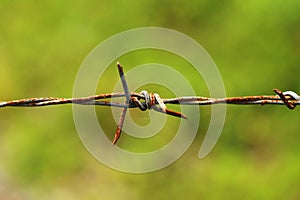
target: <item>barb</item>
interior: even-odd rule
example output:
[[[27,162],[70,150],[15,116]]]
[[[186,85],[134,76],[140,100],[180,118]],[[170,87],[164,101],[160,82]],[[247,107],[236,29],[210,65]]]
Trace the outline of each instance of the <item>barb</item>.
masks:
[[[122,82],[122,84],[126,99],[125,103],[127,104],[125,105],[129,105],[129,103],[131,100],[131,99],[126,80],[124,75],[123,68],[120,64],[121,63],[117,62],[118,69],[120,78]],[[117,128],[113,142],[113,146],[117,142],[120,136],[123,125],[125,119],[126,113],[128,108],[127,107],[123,107],[120,116],[119,123],[117,127]]]
[[[123,69],[123,68],[118,61],[117,65],[124,92],[101,94],[87,97],[71,98],[59,98],[55,97],[33,98],[8,101],[0,101],[0,107],[35,107],[65,104],[95,105],[100,106],[121,107],[122,109],[119,121],[113,142],[112,142],[114,146],[120,137],[127,110],[130,108],[138,108],[143,111],[152,109],[159,112],[177,117],[187,119],[187,116],[179,112],[167,109],[166,104],[196,105],[203,106],[201,105],[224,104],[253,105],[263,105],[267,104],[280,105],[284,105],[293,110],[298,105],[300,105],[300,96],[296,93],[292,91],[287,91],[283,92],[278,89],[272,89],[277,95],[246,96],[240,97],[214,98],[195,96],[188,96],[165,99],[160,97],[157,93],[148,93],[145,89],[139,93],[135,92],[129,92]],[[108,101],[107,99],[119,98],[117,97],[124,97],[127,99],[124,103]]]

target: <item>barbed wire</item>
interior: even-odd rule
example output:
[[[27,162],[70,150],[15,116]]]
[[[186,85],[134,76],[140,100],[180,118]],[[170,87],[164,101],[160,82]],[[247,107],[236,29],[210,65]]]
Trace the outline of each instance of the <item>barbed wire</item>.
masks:
[[[29,107],[46,106],[62,104],[69,104],[92,105],[103,106],[118,107],[122,108],[119,121],[113,142],[115,145],[120,137],[127,109],[132,108],[138,108],[142,111],[154,109],[156,111],[177,117],[187,119],[187,116],[179,112],[167,109],[166,104],[196,105],[228,104],[249,105],[257,105],[255,104],[263,105],[267,104],[280,105],[284,105],[291,109],[295,109],[296,105],[300,105],[300,97],[296,92],[288,91],[283,92],[278,89],[272,89],[277,95],[244,96],[240,97],[213,98],[197,96],[188,96],[172,98],[162,98],[156,93],[148,93],[145,89],[139,93],[135,92],[129,92],[123,68],[118,61],[117,65],[124,92],[116,93],[99,94],[94,96],[74,98],[62,98],[52,97],[32,98],[7,101],[0,101],[0,107]],[[120,98],[118,97],[126,97],[125,103],[108,101],[104,99]]]

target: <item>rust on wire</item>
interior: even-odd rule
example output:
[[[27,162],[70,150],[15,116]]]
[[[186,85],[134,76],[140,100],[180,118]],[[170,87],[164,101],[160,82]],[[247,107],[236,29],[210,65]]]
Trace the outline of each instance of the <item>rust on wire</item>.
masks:
[[[121,107],[122,109],[119,121],[113,142],[111,143],[116,144],[121,134],[123,125],[128,108],[138,108],[143,111],[152,109],[159,112],[177,117],[187,119],[187,116],[179,112],[167,109],[166,104],[196,105],[228,104],[251,105],[263,105],[267,104],[280,105],[284,105],[291,109],[295,109],[296,105],[300,105],[300,96],[296,93],[292,91],[287,91],[283,92],[278,89],[272,89],[277,95],[246,96],[240,97],[214,98],[195,96],[188,96],[165,99],[160,97],[157,93],[148,93],[145,89],[139,93],[135,92],[130,92],[126,81],[123,68],[118,61],[117,65],[124,92],[116,93],[99,94],[94,96],[74,98],[58,98],[54,97],[34,98],[6,101],[0,101],[0,107],[6,107],[10,106],[19,107],[30,107],[45,106],[63,104],[69,104],[92,105],[116,107]],[[119,98],[117,97],[125,97],[126,99],[124,103],[109,101],[105,99]]]
[[[125,104],[128,106],[131,100],[131,99],[127,84],[124,74],[123,68],[118,61],[117,63],[119,74],[122,84],[126,99]],[[128,108],[127,107],[123,107],[121,112],[119,121],[115,135],[113,142],[113,144],[117,144],[116,143],[120,137],[121,132],[125,118],[126,113]]]

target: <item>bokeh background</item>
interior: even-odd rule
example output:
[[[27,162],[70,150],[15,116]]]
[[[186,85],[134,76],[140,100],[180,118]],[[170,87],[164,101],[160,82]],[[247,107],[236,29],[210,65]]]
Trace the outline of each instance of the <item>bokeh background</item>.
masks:
[[[148,0],[131,3],[123,0],[109,1],[68,1],[48,0],[42,1],[28,0],[24,1],[0,0],[0,100],[7,100],[31,97],[49,96],[68,97],[72,96],[73,83],[80,65],[91,50],[102,41],[112,35],[135,27],[154,26],[169,28],[185,33],[200,43],[208,52],[216,63],[222,75],[228,96],[271,94],[273,88],[300,91],[299,75],[300,71],[300,1],[294,0],[282,1],[278,0],[226,1],[210,1]],[[205,159],[201,160],[197,157],[209,120],[209,107],[201,108],[202,121],[196,138],[190,149],[177,161],[167,168],[147,174],[129,174],[116,171],[100,163],[89,154],[81,142],[75,128],[70,105],[37,108],[1,108],[0,113],[0,199],[20,200],[29,199],[136,199],[300,199],[300,163],[299,108],[292,111],[283,106],[228,106],[226,122],[221,136],[215,148]],[[185,63],[176,62],[163,54],[146,52],[122,58],[124,65],[133,66],[150,61],[162,62],[175,67]],[[118,80],[115,68],[106,74],[113,80]],[[101,88],[110,88],[108,83]],[[122,145],[126,145],[125,136]],[[115,123],[110,129],[115,130]]]

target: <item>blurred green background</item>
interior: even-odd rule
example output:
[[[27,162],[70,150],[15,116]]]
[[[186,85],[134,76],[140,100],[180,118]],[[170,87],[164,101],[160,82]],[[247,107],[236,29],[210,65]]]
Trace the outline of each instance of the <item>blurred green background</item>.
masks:
[[[299,91],[300,57],[300,1],[296,0],[281,1],[277,0],[230,1],[192,0],[188,1],[170,0],[165,1],[149,0],[132,3],[123,0],[109,1],[60,1],[56,0],[36,1],[0,0],[0,100],[7,100],[31,97],[49,96],[68,97],[72,96],[73,83],[81,63],[91,50],[102,41],[112,35],[135,27],[154,26],[169,28],[182,32],[198,41],[208,52],[216,63],[222,75],[228,96],[271,94],[273,88]],[[88,153],[77,135],[72,116],[72,107],[68,105],[38,108],[2,108],[0,112],[0,199],[70,199],[201,199],[300,199],[300,175],[299,108],[292,111],[283,106],[228,106],[226,122],[221,137],[212,152],[203,160],[198,159],[198,151],[202,142],[209,119],[209,107],[202,108],[203,121],[193,145],[181,158],[167,168],[147,174],[128,174],[113,170],[100,163]],[[164,56],[144,54],[121,59],[126,66],[147,61],[156,61],[165,62],[171,66],[181,64],[170,61]],[[115,68],[107,75],[117,80]],[[111,129],[115,129],[115,123]]]

